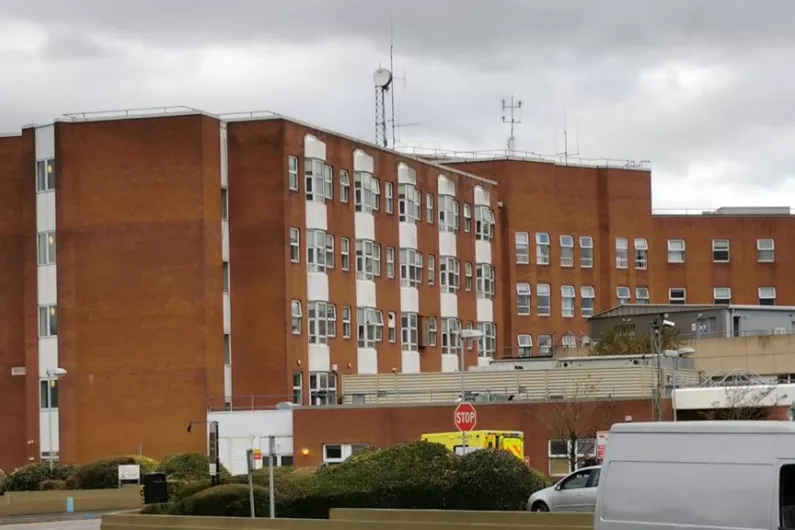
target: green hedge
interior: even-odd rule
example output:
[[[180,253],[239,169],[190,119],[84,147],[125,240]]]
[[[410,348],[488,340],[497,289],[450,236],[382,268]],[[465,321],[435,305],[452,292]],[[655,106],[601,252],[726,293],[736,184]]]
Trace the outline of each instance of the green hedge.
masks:
[[[241,484],[223,484],[197,493],[173,506],[167,513],[174,515],[216,516],[235,517],[250,517],[250,507],[249,486]],[[254,486],[255,511],[256,515],[262,517],[269,517],[269,499],[268,490],[260,486]]]
[[[3,492],[7,491],[11,492],[16,491],[36,491],[40,489],[41,484],[47,481],[62,481],[67,479],[74,471],[74,466],[62,465],[54,462],[51,470],[49,462],[36,462],[25,466],[16,470],[6,477],[0,486]]]
[[[155,471],[165,473],[169,479],[191,481],[206,479],[210,479],[209,470],[210,461],[208,456],[204,454],[196,452],[185,452],[167,456],[161,462]],[[221,464],[220,471],[221,477],[227,477],[232,476],[227,469]]]
[[[141,476],[154,471],[157,462],[147,457],[133,456],[122,456],[97,460],[78,467],[66,480],[65,489],[110,489],[118,487],[118,465],[140,465]]]

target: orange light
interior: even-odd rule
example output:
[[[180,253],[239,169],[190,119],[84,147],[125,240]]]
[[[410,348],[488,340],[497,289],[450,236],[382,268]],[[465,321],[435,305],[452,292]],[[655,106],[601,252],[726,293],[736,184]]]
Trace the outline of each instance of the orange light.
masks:
[[[311,451],[307,448],[303,448],[301,451],[301,454],[304,456],[308,456],[310,452]]]

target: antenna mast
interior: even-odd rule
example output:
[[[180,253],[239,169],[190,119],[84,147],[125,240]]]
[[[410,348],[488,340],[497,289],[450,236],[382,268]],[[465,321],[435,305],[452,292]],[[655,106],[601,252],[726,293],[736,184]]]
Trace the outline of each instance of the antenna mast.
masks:
[[[392,74],[390,70],[379,68],[374,72],[373,77],[375,88],[375,140],[377,144],[386,147],[388,146],[387,135],[387,125],[385,100],[386,92],[390,90],[392,79]]]
[[[579,137],[578,122],[576,128],[576,152],[572,153],[568,152],[568,141],[567,118],[567,111],[564,103],[564,128],[563,132],[564,148],[563,152],[556,153],[557,156],[563,156],[564,161],[564,165],[568,165],[568,156],[571,155],[575,156],[579,156]],[[556,130],[556,150],[557,148],[557,128]]]
[[[510,103],[509,105],[504,97],[502,100],[502,109],[503,113],[501,122],[510,124],[510,136],[507,144],[508,150],[511,154],[515,149],[515,145],[514,126],[521,123],[521,118],[514,118],[514,110],[522,108],[522,103],[521,99],[514,103],[514,96],[510,95]],[[510,117],[506,117],[505,112],[508,109]]]
[[[391,118],[392,140],[392,148],[396,148],[396,127],[395,104],[395,91],[391,90]],[[390,11],[390,17],[389,21],[390,25],[390,64],[389,68],[391,72],[394,72],[393,55],[393,28],[392,15]],[[404,84],[405,82],[405,76],[404,79]]]

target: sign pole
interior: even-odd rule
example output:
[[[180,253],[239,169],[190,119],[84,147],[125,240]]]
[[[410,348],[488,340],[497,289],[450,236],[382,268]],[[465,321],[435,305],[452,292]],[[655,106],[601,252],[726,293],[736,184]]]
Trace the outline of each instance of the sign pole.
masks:
[[[254,450],[249,448],[246,452],[247,460],[248,478],[249,492],[250,514],[250,518],[255,518],[255,506],[253,484],[254,455]]]
[[[270,434],[269,439],[269,492],[270,514],[271,519],[275,519],[275,491],[274,468],[275,437],[276,436]]]

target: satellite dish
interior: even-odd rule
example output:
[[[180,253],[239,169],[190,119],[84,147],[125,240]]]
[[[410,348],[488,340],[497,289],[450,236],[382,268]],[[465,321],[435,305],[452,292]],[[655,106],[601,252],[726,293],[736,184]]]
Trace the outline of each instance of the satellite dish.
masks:
[[[374,82],[377,87],[383,88],[387,88],[391,84],[392,78],[392,74],[388,69],[379,68],[374,72],[373,77]]]

